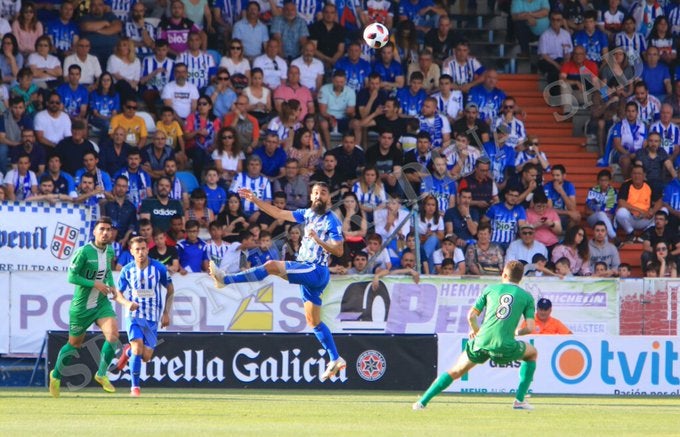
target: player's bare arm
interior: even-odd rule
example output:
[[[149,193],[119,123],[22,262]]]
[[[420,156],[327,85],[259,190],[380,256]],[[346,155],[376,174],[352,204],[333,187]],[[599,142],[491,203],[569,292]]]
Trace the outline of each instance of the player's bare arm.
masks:
[[[134,311],[139,308],[139,304],[126,299],[122,293],[113,287],[110,287],[111,289],[110,293],[113,293],[113,300],[121,305],[130,311]]]
[[[344,248],[343,241],[330,240],[326,242],[320,239],[317,233],[311,228],[307,235],[311,238],[325,250],[331,254],[337,257],[342,256],[344,252]]]
[[[170,314],[172,307],[174,296],[174,285],[171,283],[169,283],[166,288],[166,301],[165,305],[161,319],[161,328],[164,328],[170,325]]]
[[[529,319],[526,319],[526,325],[524,328],[518,329],[516,331],[516,335],[520,336],[523,335],[527,335],[533,333],[535,330],[535,319],[531,318],[527,318]]]
[[[473,307],[468,311],[468,323],[471,329],[468,337],[473,338],[478,334],[480,328],[478,324],[478,318],[481,314],[480,311]]]
[[[273,218],[288,221],[295,222],[295,220],[292,211],[283,210],[267,202],[257,198],[257,197],[250,189],[242,188],[238,190],[239,197],[254,203],[262,211]]]

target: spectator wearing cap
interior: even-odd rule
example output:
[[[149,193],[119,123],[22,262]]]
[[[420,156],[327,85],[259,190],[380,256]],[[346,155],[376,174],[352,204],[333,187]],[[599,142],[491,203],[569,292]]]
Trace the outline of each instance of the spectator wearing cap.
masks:
[[[432,256],[435,272],[427,272],[433,274],[441,274],[443,261],[447,259],[453,260],[455,267],[455,274],[460,275],[465,275],[465,257],[461,248],[457,247],[456,242],[456,237],[453,235],[447,235],[442,242],[441,248],[434,251]]]
[[[540,242],[535,240],[535,230],[533,224],[525,223],[519,226],[519,238],[510,243],[506,252],[505,259],[506,264],[510,261],[515,261],[515,260],[523,262],[525,265],[530,263],[536,254],[540,254],[547,258],[548,254],[547,247]]]
[[[489,125],[479,118],[479,108],[477,104],[472,102],[470,102],[465,105],[464,116],[454,123],[451,128],[454,137],[459,133],[465,134],[468,138],[470,144],[480,149],[482,148],[484,143],[488,142],[490,138],[490,132]]]
[[[230,75],[226,68],[220,68],[217,73],[216,78],[216,83],[207,87],[205,94],[210,97],[213,103],[213,113],[218,119],[222,120],[226,114],[230,111],[237,98],[237,96],[233,89],[229,86],[230,82]]]
[[[569,335],[574,333],[559,320],[551,316],[552,310],[552,302],[546,298],[542,298],[538,300],[535,320],[536,326],[534,334],[551,335],[557,334],[560,335]],[[527,322],[523,322],[521,329],[525,326]]]

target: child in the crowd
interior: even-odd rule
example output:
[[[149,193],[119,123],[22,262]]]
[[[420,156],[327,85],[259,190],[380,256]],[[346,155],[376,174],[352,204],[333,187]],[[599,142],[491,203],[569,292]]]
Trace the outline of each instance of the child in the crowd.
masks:
[[[659,262],[656,260],[650,260],[644,267],[643,273],[645,278],[658,278],[660,275],[661,266]]]
[[[632,270],[630,264],[626,263],[621,263],[618,268],[618,276],[620,279],[624,279],[631,278]]]
[[[167,145],[171,146],[175,152],[175,157],[177,161],[178,170],[184,170],[186,167],[187,159],[185,151],[185,145],[182,128],[175,118],[175,113],[172,107],[164,106],[161,111],[161,116],[159,121],[157,121],[156,126],[157,130],[165,132],[167,137]]]
[[[347,274],[362,274],[366,273],[366,269],[368,261],[368,257],[366,252],[362,251],[355,253],[352,259],[352,266],[347,272]]]
[[[399,138],[398,142],[401,146],[404,153],[410,150],[415,149],[417,142],[416,134],[420,128],[420,121],[416,118],[409,118],[406,124],[406,133]]]
[[[453,259],[451,258],[446,258],[442,260],[439,271],[439,275],[442,276],[452,276],[456,275],[455,268],[455,263]],[[463,265],[464,267],[464,262]]]
[[[598,277],[608,277],[607,274],[608,269],[607,268],[607,264],[604,262],[600,261],[596,263],[594,267],[595,267],[593,276]]]
[[[555,266],[555,271],[556,275],[562,278],[569,277],[573,276],[570,269],[570,263],[569,259],[565,257],[561,257],[556,261]]]
[[[205,248],[206,243],[198,237],[199,229],[199,223],[195,220],[188,220],[185,225],[186,234],[186,238],[177,243],[177,248],[180,265],[180,273],[184,275],[190,272],[202,272],[203,262],[206,255]]]
[[[154,229],[153,234],[153,238],[155,245],[149,252],[149,257],[157,260],[167,267],[169,272],[176,273],[180,271],[180,264],[177,249],[173,246],[167,246],[166,235],[161,229]]]
[[[253,251],[248,258],[251,267],[256,267],[262,265],[267,261],[272,260],[279,260],[280,258],[279,253],[273,245],[271,234],[267,231],[261,231],[259,237],[259,247]]]
[[[390,257],[387,251],[383,249],[382,251],[378,252],[382,244],[382,237],[377,234],[372,234],[367,237],[367,245],[365,250],[369,260],[375,256],[368,266],[367,271],[369,273],[374,273],[380,270],[392,270],[392,265]]]
[[[224,209],[227,198],[227,193],[222,187],[218,185],[219,179],[219,174],[217,170],[211,167],[206,170],[205,175],[205,182],[201,189],[206,193],[207,201],[206,206],[212,210],[214,215],[216,216]]]

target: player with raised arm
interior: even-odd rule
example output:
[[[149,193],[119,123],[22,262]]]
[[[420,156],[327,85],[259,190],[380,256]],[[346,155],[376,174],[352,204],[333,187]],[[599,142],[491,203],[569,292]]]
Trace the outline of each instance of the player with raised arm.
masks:
[[[74,255],[68,270],[68,281],[76,286],[69,312],[69,339],[59,352],[54,368],[49,375],[49,391],[53,397],[59,397],[61,379],[63,370],[81,347],[88,328],[95,322],[102,331],[105,339],[101,352],[98,370],[94,378],[106,392],[113,393],[115,389],[106,375],[108,368],[115,355],[115,348],[118,341],[118,326],[116,320],[116,314],[107,295],[113,294],[113,299],[128,309],[134,311],[138,305],[126,299],[121,293],[115,289],[111,269],[114,252],[110,245],[112,234],[112,220],[107,217],[101,217],[95,224],[93,232],[94,240],[79,249]]]
[[[138,309],[128,311],[126,315],[126,328],[130,344],[126,345],[117,365],[118,370],[122,370],[129,359],[131,379],[131,396],[140,397],[140,374],[142,361],[147,362],[152,358],[154,350],[157,344],[157,334],[159,317],[161,328],[168,326],[170,322],[170,313],[174,291],[174,287],[167,270],[163,264],[156,260],[148,258],[149,250],[145,237],[134,237],[130,243],[130,250],[134,260],[123,267],[118,282],[118,289],[125,297],[138,304]],[[161,292],[161,286],[166,288],[165,306]]]
[[[533,296],[517,285],[522,280],[524,265],[518,261],[509,261],[502,272],[502,283],[488,286],[480,296],[468,313],[468,322],[471,329],[465,351],[461,353],[453,367],[439,376],[430,386],[422,397],[412,405],[414,410],[424,409],[431,399],[443,391],[456,379],[461,377],[476,365],[484,363],[489,359],[498,364],[505,364],[518,360],[523,361],[520,367],[520,380],[513,409],[530,410],[534,409],[525,399],[536,368],[537,350],[530,344],[515,340],[515,335],[524,335],[533,333],[535,325],[534,316],[534,301]],[[486,313],[480,329],[477,319],[486,307]],[[522,315],[526,321],[526,327],[517,330]]]
[[[321,296],[330,279],[328,261],[329,255],[342,256],[343,252],[342,226],[340,221],[329,208],[331,199],[328,186],[322,182],[314,182],[311,189],[311,207],[294,211],[282,210],[265,201],[257,198],[251,190],[243,188],[237,192],[243,199],[255,203],[261,211],[276,219],[291,222],[304,223],[305,235],[296,261],[268,261],[263,265],[232,275],[226,275],[211,261],[210,266],[210,275],[214,278],[217,289],[229,284],[259,281],[270,275],[276,275],[292,283],[301,285],[302,297],[307,324],[312,327],[316,336],[331,359],[320,378],[323,382],[347,366],[345,360],[339,356],[330,330],[321,320]]]

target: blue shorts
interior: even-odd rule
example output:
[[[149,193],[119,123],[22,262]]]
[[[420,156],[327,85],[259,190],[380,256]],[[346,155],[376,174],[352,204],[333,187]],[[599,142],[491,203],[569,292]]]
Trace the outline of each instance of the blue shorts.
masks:
[[[144,345],[152,349],[155,349],[157,344],[157,322],[150,321],[142,318],[128,318],[126,320],[126,328],[129,341],[133,340],[142,339]]]
[[[293,284],[297,284],[301,285],[303,302],[309,301],[316,305],[322,305],[321,295],[330,281],[330,274],[327,267],[317,264],[293,261],[285,261],[285,268],[289,282]]]

